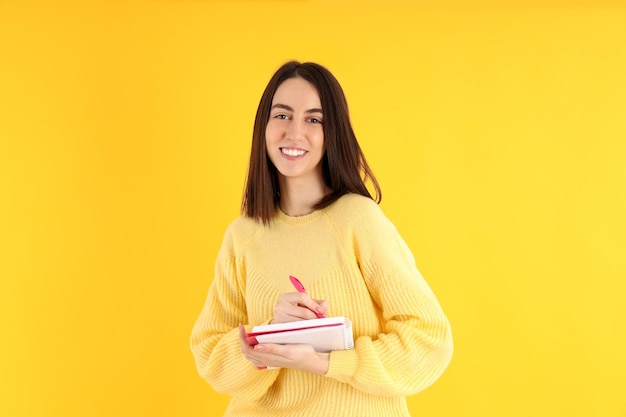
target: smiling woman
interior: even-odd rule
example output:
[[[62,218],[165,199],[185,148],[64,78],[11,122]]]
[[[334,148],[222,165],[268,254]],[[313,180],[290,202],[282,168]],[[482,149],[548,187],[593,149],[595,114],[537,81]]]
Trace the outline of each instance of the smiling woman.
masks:
[[[330,190],[324,183],[321,163],[324,153],[323,111],[317,91],[313,85],[304,79],[298,77],[288,79],[281,84],[275,93],[266,130],[266,145],[268,157],[279,173],[279,186],[282,191],[279,205],[282,211],[291,216],[310,214],[316,202],[322,199]],[[304,191],[307,199],[302,201]],[[299,199],[289,198],[299,195]]]
[[[351,192],[372,197],[365,184],[367,180],[371,181],[376,194],[375,199],[380,202],[381,190],[367,162],[351,126],[346,98],[338,81],[326,68],[314,63],[288,62],[277,71],[269,82],[261,98],[257,111],[253,134],[251,155],[245,193],[241,210],[249,217],[269,223],[277,207],[288,202],[281,201],[280,176],[271,150],[269,142],[276,135],[286,135],[281,154],[295,156],[292,142],[300,140],[289,136],[306,134],[311,141],[313,131],[320,133],[323,146],[320,169],[323,181],[323,194],[311,207],[315,209],[324,208],[346,193]],[[280,133],[278,126],[288,126],[290,130]],[[300,111],[299,119],[293,120],[296,110]],[[288,120],[284,124],[278,120]]]
[[[199,373],[218,391],[232,396],[225,416],[384,416],[409,416],[405,397],[426,389],[440,377],[452,357],[452,341],[449,323],[432,291],[421,275],[405,242],[377,205],[381,191],[363,155],[350,124],[345,96],[337,80],[325,67],[312,63],[288,62],[275,73],[264,92],[257,111],[247,183],[242,206],[243,215],[231,223],[223,240],[208,297],[191,335],[191,346]],[[349,317],[353,323],[354,349],[319,353],[307,344],[249,344],[244,334],[255,325],[313,319],[320,315]],[[294,274],[306,281],[308,292],[293,292],[288,277]],[[375,202],[365,184],[370,178],[378,195]]]

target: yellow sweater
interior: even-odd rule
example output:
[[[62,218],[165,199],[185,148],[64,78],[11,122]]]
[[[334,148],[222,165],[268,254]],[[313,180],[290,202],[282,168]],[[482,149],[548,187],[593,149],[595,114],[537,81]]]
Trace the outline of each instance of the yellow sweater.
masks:
[[[226,231],[216,264],[215,275],[204,307],[192,331],[191,346],[200,375],[217,391],[233,396],[224,416],[252,417],[311,416],[339,416],[378,417],[409,416],[405,396],[414,394],[433,384],[449,364],[452,353],[452,341],[449,323],[434,295],[416,267],[413,256],[393,225],[373,200],[358,195],[348,194],[326,208],[301,217],[289,217],[278,210],[269,227],[242,216],[235,220]],[[295,291],[289,280],[289,274],[301,279],[311,298],[329,300],[330,306],[326,316],[344,316],[352,319],[355,342],[355,349],[331,352],[328,373],[322,376],[291,369],[259,370],[241,354],[237,325],[243,323],[249,331],[252,326],[267,323],[272,319],[273,308],[280,294]]]

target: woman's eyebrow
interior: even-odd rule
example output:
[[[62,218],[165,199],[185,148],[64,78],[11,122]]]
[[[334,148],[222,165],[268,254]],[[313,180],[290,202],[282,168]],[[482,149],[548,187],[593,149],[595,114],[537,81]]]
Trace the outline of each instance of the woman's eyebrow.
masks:
[[[285,104],[279,103],[275,103],[277,104],[272,105],[271,109],[280,108],[280,109],[284,109],[288,111],[292,112],[295,110],[290,106]],[[319,113],[323,114],[323,112],[321,108],[313,108],[305,111],[305,113]]]

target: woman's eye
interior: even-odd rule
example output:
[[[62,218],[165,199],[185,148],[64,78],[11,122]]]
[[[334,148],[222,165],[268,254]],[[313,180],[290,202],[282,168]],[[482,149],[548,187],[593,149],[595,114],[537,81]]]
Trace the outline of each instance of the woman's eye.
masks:
[[[310,122],[316,124],[320,124],[323,122],[319,119],[315,118],[313,118],[309,119]]]
[[[273,117],[277,119],[281,119],[283,120],[288,118],[287,115],[283,114],[277,114]]]

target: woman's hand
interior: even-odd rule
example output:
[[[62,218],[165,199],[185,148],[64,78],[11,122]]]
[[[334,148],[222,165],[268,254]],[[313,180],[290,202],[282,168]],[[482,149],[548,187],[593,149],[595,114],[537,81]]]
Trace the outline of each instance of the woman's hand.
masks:
[[[272,367],[287,368],[298,369],[316,374],[323,375],[328,371],[330,353],[315,352],[312,346],[304,344],[289,344],[283,345],[266,343],[253,346],[249,346],[246,336],[246,331],[243,325],[239,324],[239,330],[241,345],[241,351],[247,359],[259,368]]]
[[[300,292],[294,292],[290,293],[285,293],[280,296],[274,308],[274,317],[271,323],[282,323],[302,320],[313,319],[317,317],[316,313],[324,315],[328,308],[328,301],[324,300],[312,300],[306,293]]]

